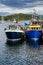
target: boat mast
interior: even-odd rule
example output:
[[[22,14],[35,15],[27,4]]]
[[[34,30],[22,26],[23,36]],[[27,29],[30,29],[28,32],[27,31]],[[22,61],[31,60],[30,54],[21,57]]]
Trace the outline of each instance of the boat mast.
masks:
[[[33,9],[34,13],[33,16],[34,14],[34,23],[37,22],[38,22],[38,17],[37,19],[38,15],[36,9]]]

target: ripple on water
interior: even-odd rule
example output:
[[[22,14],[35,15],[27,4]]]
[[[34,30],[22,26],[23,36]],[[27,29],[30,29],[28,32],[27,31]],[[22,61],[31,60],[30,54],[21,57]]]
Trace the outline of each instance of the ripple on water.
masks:
[[[37,42],[32,42],[31,40],[31,42],[26,40],[15,42],[11,42],[6,40],[6,36],[4,30],[4,28],[8,25],[10,24],[6,23],[4,24],[0,24],[0,31],[1,29],[0,34],[0,65],[43,65],[43,45],[38,45],[37,47],[36,43]],[[40,44],[38,41],[37,43]],[[36,48],[35,46],[36,44]],[[33,46],[33,44],[34,44],[34,45]]]

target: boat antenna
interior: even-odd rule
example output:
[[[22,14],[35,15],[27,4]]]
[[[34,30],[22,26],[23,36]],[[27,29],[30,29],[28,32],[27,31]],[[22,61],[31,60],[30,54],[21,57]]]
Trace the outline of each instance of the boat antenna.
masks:
[[[34,17],[38,22],[38,17],[37,19],[38,15],[37,12],[39,11],[35,9],[33,9]]]

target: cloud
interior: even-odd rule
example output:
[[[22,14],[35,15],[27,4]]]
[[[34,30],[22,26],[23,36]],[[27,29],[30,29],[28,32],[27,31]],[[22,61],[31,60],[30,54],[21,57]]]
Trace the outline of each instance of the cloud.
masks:
[[[16,14],[21,13],[30,13],[31,8],[15,8],[14,6],[14,8],[6,6],[7,5],[1,4],[0,5],[0,12],[12,14],[18,13]]]
[[[14,6],[14,8],[6,6],[7,5],[1,4],[0,5],[0,12],[4,12],[5,14],[5,12],[11,14],[13,14],[18,13],[16,14],[21,13],[29,13],[29,9],[25,8],[20,8],[22,9],[18,8],[15,8]]]
[[[27,2],[25,5],[25,7],[29,8],[27,7],[33,7],[43,5],[43,1],[39,1],[38,0],[31,2]]]
[[[1,4],[0,5],[0,12],[12,14],[14,13],[18,13],[17,12],[18,9],[6,6],[7,5]]]
[[[27,8],[25,7],[29,8],[27,7],[33,7],[39,5],[43,5],[43,0],[1,0],[1,4],[4,4],[10,7],[23,8]]]
[[[20,8],[24,6],[25,2],[25,0],[1,0],[1,4],[4,4],[11,7],[15,7]]]
[[[33,9],[36,9],[37,14],[43,15],[43,5],[38,6],[40,5],[38,5],[34,7],[28,8],[22,8],[10,7],[3,4],[0,4],[0,15],[5,16],[5,15],[9,15],[17,13],[17,14],[20,13],[26,13],[24,14],[28,13],[26,14],[32,14],[33,13]]]

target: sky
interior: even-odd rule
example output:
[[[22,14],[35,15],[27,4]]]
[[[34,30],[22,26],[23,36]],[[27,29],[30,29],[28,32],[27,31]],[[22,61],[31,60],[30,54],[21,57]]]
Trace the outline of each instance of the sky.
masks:
[[[43,0],[0,0],[0,16],[5,16],[17,13],[18,14],[19,13],[32,14],[34,11],[35,8],[37,14],[42,15],[43,15]]]

